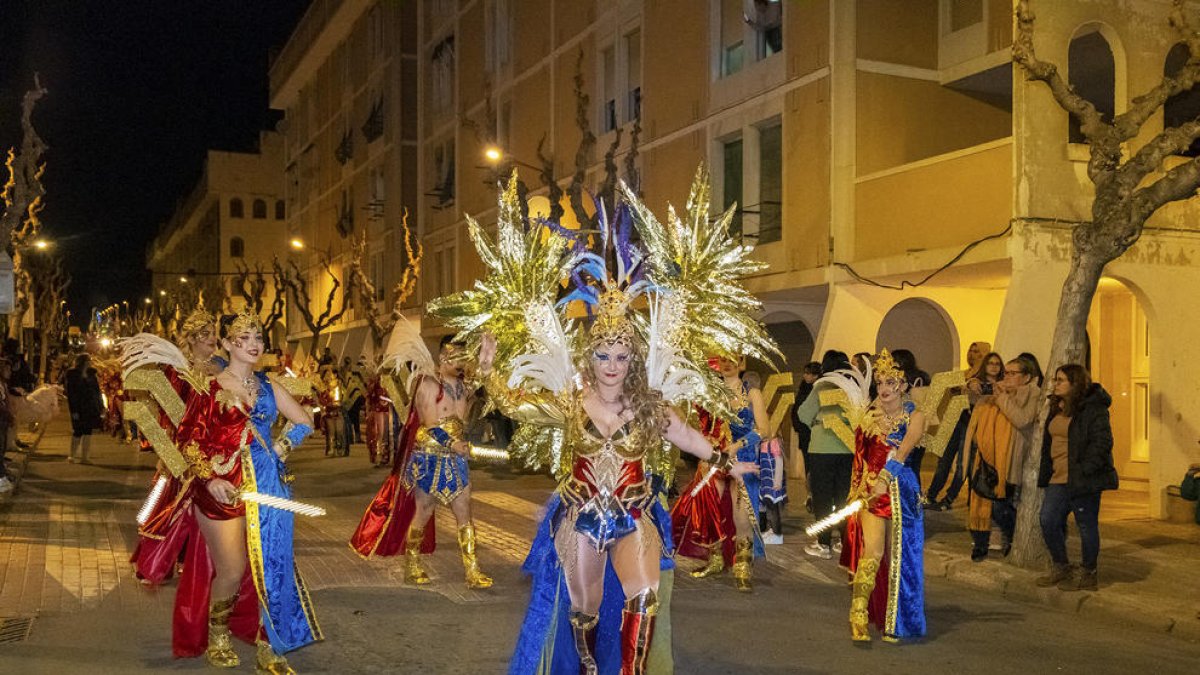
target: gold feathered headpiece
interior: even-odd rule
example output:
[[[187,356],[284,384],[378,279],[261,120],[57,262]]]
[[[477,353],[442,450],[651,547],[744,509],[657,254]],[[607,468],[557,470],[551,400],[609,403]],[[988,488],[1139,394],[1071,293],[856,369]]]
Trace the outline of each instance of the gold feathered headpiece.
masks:
[[[621,344],[633,348],[635,328],[628,315],[630,299],[625,292],[617,288],[610,288],[599,295],[596,317],[590,329],[591,342],[592,346]]]
[[[232,337],[248,331],[263,333],[263,328],[261,320],[257,314],[249,310],[249,307],[243,307],[234,317],[230,323],[227,332],[227,337]]]
[[[891,378],[903,381],[906,379],[905,374],[896,364],[889,351],[885,347],[875,359],[873,363],[873,370],[876,377],[880,380]]]
[[[181,335],[185,338],[194,335],[206,326],[214,326],[216,322],[216,318],[202,307],[198,307],[191,312],[183,322],[181,328]]]

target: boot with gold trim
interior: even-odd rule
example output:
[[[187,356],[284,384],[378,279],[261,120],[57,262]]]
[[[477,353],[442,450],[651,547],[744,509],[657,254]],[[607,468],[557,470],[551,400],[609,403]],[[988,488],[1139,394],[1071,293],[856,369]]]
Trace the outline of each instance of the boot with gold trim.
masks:
[[[424,535],[424,528],[411,527],[408,533],[405,546],[405,578],[407,583],[418,585],[430,584],[431,580],[419,561],[421,554],[420,550]]]
[[[211,602],[208,627],[208,645],[206,651],[206,660],[212,666],[222,668],[235,668],[241,663],[238,656],[232,647],[232,638],[228,623],[238,596],[234,596],[228,598]]]
[[[694,578],[704,578],[721,574],[725,569],[724,560],[722,552],[722,542],[718,542],[709,546],[709,557],[706,565],[689,573]]]
[[[286,658],[275,652],[267,641],[259,640],[257,644],[256,663],[256,675],[295,675],[295,671],[290,666]]]
[[[751,574],[753,553],[753,547],[751,537],[737,537],[735,541],[734,563],[732,569],[736,589],[741,592],[752,592]]]
[[[570,621],[575,642],[580,661],[579,675],[598,675],[598,665],[595,658],[596,638],[596,629],[598,622],[598,616],[580,612],[572,611],[570,615]]]
[[[852,598],[849,619],[852,640],[858,642],[868,642],[872,639],[869,630],[869,624],[868,603],[876,582],[876,578],[879,568],[879,560],[875,558],[864,557],[859,562],[852,584]]]
[[[644,675],[647,671],[647,663],[659,604],[654,590],[648,588],[627,600],[622,616],[621,632],[620,632],[622,660],[621,675]]]
[[[465,578],[468,588],[475,589],[487,589],[493,585],[493,580],[482,572],[479,566],[476,553],[476,537],[474,525],[470,523],[461,527],[458,534],[458,539],[465,572]]]

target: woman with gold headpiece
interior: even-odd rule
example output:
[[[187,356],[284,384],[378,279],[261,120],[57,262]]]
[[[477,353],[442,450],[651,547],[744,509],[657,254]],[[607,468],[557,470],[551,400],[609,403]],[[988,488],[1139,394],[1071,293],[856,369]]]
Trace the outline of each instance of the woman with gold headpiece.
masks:
[[[509,450],[534,466],[549,465],[560,480],[523,569],[534,577],[532,596],[509,672],[647,673],[671,670],[669,630],[662,640],[653,640],[657,622],[667,617],[673,546],[664,493],[673,473],[672,445],[738,477],[757,468],[715,450],[704,436],[684,423],[671,405],[694,401],[725,416],[731,414],[730,397],[717,374],[707,367],[705,354],[745,348],[764,360],[776,350],[751,313],[758,305],[738,283],[739,276],[759,268],[744,258],[750,249],[732,244],[726,233],[731,212],[713,222],[708,219],[708,182],[702,173],[697,176],[684,222],[674,214],[665,226],[622,184],[623,201],[610,225],[601,208],[601,253],[586,252],[583,238],[572,248],[561,231],[523,224],[514,176],[501,198],[497,241],[493,245],[472,219],[469,229],[489,273],[474,289],[435,301],[429,309],[458,328],[470,347],[480,345],[480,369],[495,406],[521,424]],[[582,300],[592,321],[586,329],[570,315],[574,300]],[[561,279],[574,279],[576,289],[561,302],[555,302]],[[636,312],[631,303],[644,296],[649,312]],[[642,236],[642,248],[631,243],[634,222]]]
[[[175,600],[172,650],[177,658],[204,655],[212,667],[235,668],[240,661],[230,642],[233,635],[257,645],[256,668],[259,673],[292,673],[283,654],[321,638],[308,594],[295,564],[292,547],[294,515],[289,511],[240,500],[243,492],[288,499],[291,495],[285,458],[311,433],[311,418],[286,390],[253,368],[265,349],[261,323],[256,315],[243,313],[222,322],[221,342],[231,358],[226,369],[190,393],[174,439],[187,463],[188,491],[198,528],[197,545],[189,547]],[[288,421],[281,436],[271,441],[271,427],[281,413]]]
[[[924,527],[919,484],[910,463],[913,449],[920,444],[925,430],[925,417],[908,395],[905,375],[885,348],[864,374],[854,370],[837,371],[818,380],[835,384],[847,393],[846,414],[856,439],[849,502],[859,502],[863,507],[851,516],[840,562],[853,574],[851,607],[849,619],[853,641],[870,641],[869,623],[874,623],[889,643],[925,635],[923,576]],[[869,391],[873,380],[878,396],[871,402]]]
[[[188,496],[187,483],[173,476],[160,462],[152,482],[151,497],[146,500],[151,508],[140,516],[138,544],[130,560],[139,579],[146,585],[156,585],[170,578],[183,550],[196,526]],[[217,354],[217,329],[215,317],[199,306],[184,321],[180,331],[178,344],[188,366],[182,373],[170,366],[162,367],[168,382],[181,400],[185,400],[193,389],[205,390],[209,379],[221,371],[227,362]],[[148,340],[159,340],[154,336],[143,335],[121,343],[122,351],[127,353],[137,344],[145,345]],[[160,411],[156,421],[170,436],[174,436],[175,426],[166,413]],[[135,394],[127,388],[127,395]]]

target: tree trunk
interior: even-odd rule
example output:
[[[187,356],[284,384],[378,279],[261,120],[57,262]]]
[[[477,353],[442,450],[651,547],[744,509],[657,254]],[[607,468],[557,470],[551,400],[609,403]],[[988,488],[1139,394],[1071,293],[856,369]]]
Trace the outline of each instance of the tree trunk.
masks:
[[[38,384],[45,384],[47,379],[48,373],[49,336],[47,330],[43,329],[41,332],[39,365],[38,374]]]
[[[1108,259],[1096,248],[1081,248],[1077,237],[1075,252],[1072,257],[1070,269],[1063,285],[1050,357],[1045,367],[1044,394],[1049,395],[1053,389],[1054,374],[1060,366],[1072,363],[1082,363],[1087,341],[1086,326],[1093,297]],[[1021,494],[1011,560],[1017,565],[1028,568],[1043,564],[1047,556],[1040,524],[1040,512],[1043,495],[1037,484],[1041,462],[1043,435],[1049,412],[1048,401],[1043,401],[1031,447],[1027,448],[1021,479]]]

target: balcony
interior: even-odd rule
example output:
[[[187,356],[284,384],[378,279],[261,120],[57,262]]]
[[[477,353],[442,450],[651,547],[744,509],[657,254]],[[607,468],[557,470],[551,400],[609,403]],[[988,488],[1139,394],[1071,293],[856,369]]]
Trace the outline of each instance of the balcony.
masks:
[[[1012,137],[1007,137],[968,148],[905,164],[858,178],[855,182],[856,227],[854,257],[857,261],[891,257],[919,251],[962,246],[1003,229],[1011,221],[1013,196]]]

